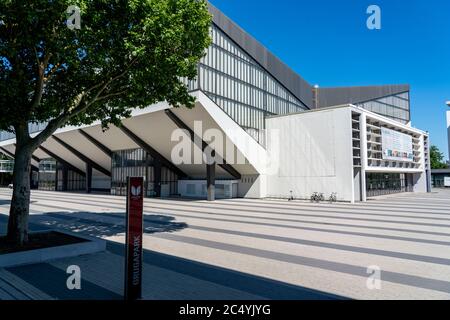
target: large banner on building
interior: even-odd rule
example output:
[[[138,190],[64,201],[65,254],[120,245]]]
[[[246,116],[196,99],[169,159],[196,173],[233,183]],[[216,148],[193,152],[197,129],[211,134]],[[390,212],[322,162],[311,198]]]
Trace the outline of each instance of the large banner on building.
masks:
[[[405,134],[392,130],[385,128],[381,128],[382,136],[382,146],[383,158],[384,160],[403,161],[413,162],[414,161],[412,136]]]

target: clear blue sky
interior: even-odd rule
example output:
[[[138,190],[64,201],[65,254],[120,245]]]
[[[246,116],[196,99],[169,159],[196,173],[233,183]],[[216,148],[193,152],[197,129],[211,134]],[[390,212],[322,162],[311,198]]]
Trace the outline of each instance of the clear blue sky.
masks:
[[[322,86],[350,86],[406,83],[411,85],[412,111],[412,122],[413,126],[430,132],[432,143],[438,146],[448,158],[445,112],[445,101],[450,100],[450,1],[445,0],[259,0],[210,0],[213,4],[257,39],[310,83]],[[380,6],[382,13],[382,29],[373,31],[366,28],[367,7],[373,4]]]

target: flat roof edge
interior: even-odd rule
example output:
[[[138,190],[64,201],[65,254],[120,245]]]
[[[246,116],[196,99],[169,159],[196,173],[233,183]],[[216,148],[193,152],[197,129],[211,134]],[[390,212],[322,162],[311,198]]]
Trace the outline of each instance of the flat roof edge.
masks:
[[[323,112],[328,111],[345,108],[348,108],[358,112],[363,113],[370,117],[391,125],[402,129],[408,131],[428,136],[430,134],[423,130],[417,128],[411,127],[401,123],[394,120],[378,114],[352,104],[343,104],[339,105],[310,110],[294,113],[282,115],[277,115],[266,117],[266,120],[268,120],[285,117],[296,116],[307,114]]]
[[[208,1],[209,10],[213,17],[213,23],[219,28],[247,53],[271,75],[285,87],[292,94],[309,108],[313,108],[313,97],[312,86],[296,72],[284,62],[276,56],[260,42],[244,30],[236,23]]]

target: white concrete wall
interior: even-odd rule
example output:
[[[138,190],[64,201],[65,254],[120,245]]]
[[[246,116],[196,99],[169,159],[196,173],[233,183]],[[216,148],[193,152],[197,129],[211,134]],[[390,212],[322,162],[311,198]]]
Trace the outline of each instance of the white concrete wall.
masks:
[[[362,179],[361,170],[360,168],[355,168],[354,173],[354,200],[357,201],[363,201],[363,193],[361,189],[361,183]]]
[[[266,175],[243,175],[239,181],[238,190],[238,197],[245,198],[257,199],[262,198],[267,198],[267,182],[268,180]]]
[[[426,166],[425,149],[425,139],[424,135],[421,135],[420,138],[420,148],[421,158],[420,165],[420,169],[424,171],[427,170]]]
[[[93,175],[92,178],[92,186],[90,186],[94,189],[110,189],[111,187],[111,179],[112,178],[101,175]]]
[[[421,173],[416,173],[412,174],[413,191],[415,192],[422,193],[426,193],[428,192],[427,181],[427,177],[425,172]]]
[[[367,183],[366,178],[367,172],[366,172],[368,165],[368,159],[367,130],[367,118],[365,112],[361,113],[359,118],[360,124],[360,139],[361,137],[360,144],[361,166],[360,178],[361,178],[360,188],[361,196],[361,201],[366,202],[367,200]]]
[[[447,125],[448,141],[448,146],[449,160],[450,158],[450,110],[448,111],[447,112]]]
[[[178,180],[178,191],[182,197],[203,199],[207,197],[207,180]],[[237,193],[234,193],[234,186],[237,187],[239,181],[235,180],[219,180],[215,182],[216,190],[216,199],[229,199],[237,197]]]
[[[352,137],[351,124],[351,108],[336,108],[327,110],[310,112],[284,117],[269,118],[266,123],[268,131],[279,130],[279,167],[277,173],[267,175],[267,197],[288,198],[292,190],[293,198],[308,199],[313,192],[322,192],[327,199],[331,193],[337,192],[339,201],[354,201]],[[274,146],[268,143],[269,154]]]

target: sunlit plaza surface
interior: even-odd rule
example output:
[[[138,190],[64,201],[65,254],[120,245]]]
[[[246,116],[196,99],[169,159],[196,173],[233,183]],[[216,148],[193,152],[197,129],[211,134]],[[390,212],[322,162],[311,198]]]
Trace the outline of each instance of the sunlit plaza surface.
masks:
[[[335,204],[300,201],[235,199],[211,202],[177,199],[145,199],[145,226],[143,280],[143,299],[412,299],[450,299],[450,190],[435,190],[430,194],[401,194],[381,197],[359,204],[339,203]],[[40,264],[0,269],[0,299],[123,299],[125,198],[106,195],[91,195],[71,193],[33,191],[32,196],[30,230],[60,229],[103,238],[108,241],[106,252],[52,261]],[[9,189],[0,189],[0,233],[5,233],[11,195]],[[66,268],[71,265],[78,265],[81,270],[81,290],[68,290]],[[373,270],[379,270],[381,283],[374,282]]]

